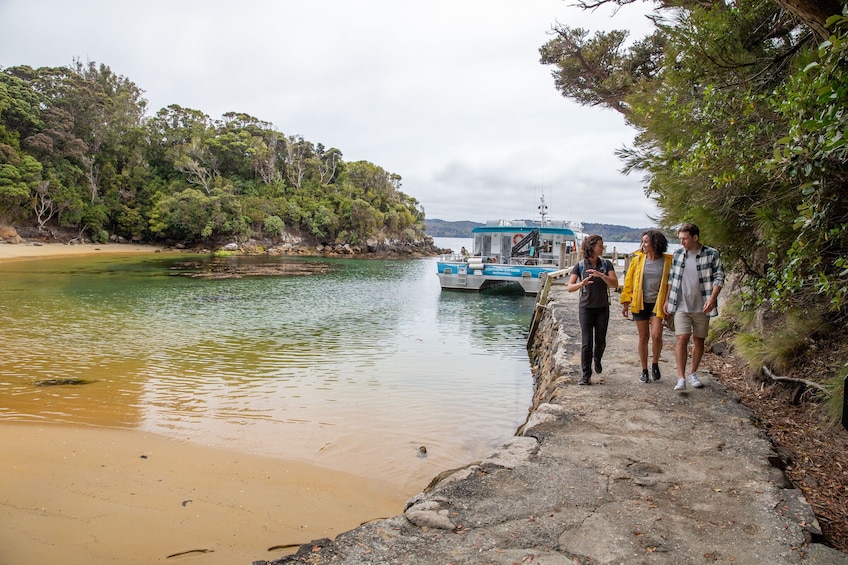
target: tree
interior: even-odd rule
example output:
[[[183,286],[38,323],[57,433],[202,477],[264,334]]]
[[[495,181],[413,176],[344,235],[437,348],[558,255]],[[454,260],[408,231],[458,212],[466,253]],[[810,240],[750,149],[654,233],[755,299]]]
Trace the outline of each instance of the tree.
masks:
[[[210,131],[212,127],[210,117],[201,111],[173,104],[159,110],[154,117],[148,120],[145,125],[147,140],[146,150],[147,162],[156,169],[161,176],[169,180],[181,176],[180,172],[174,163],[181,155],[180,148],[189,145],[195,140],[203,140],[211,135]]]
[[[307,141],[301,136],[289,136],[285,145],[286,155],[285,169],[287,180],[297,189],[301,188],[308,169],[310,160],[314,157],[315,151],[313,144]]]
[[[185,174],[187,183],[203,187],[207,195],[211,194],[214,179],[219,175],[217,158],[201,139],[193,138],[187,143],[174,147],[170,153],[173,157],[174,168]]]
[[[794,307],[817,308],[826,303],[840,317],[845,308],[846,223],[844,160],[844,90],[842,34],[833,34],[819,53],[813,41],[816,17],[806,15],[802,21],[769,0],[739,0],[735,2],[663,2],[670,13],[653,16],[657,25],[647,57],[635,55],[640,49],[623,47],[615,33],[599,34],[590,42],[584,33],[561,28],[557,37],[541,49],[543,63],[557,65],[557,89],[583,104],[602,104],[623,113],[638,132],[633,147],[620,150],[627,171],[640,171],[646,176],[646,194],[658,200],[661,224],[671,229],[683,221],[695,221],[709,237],[710,243],[720,247],[728,263],[749,276],[750,302],[780,309]],[[845,22],[831,17],[834,27]],[[797,6],[812,6],[807,2],[796,2]]]
[[[5,144],[0,144],[0,212],[11,213],[16,217],[20,216],[22,212],[21,208],[27,203],[31,195],[37,191],[42,184],[41,173],[43,167],[34,157],[25,154],[21,155],[10,146]]]
[[[662,55],[663,35],[656,33],[625,48],[625,41],[629,34],[624,31],[598,32],[590,40],[586,29],[558,26],[552,32],[557,36],[540,49],[542,63],[558,67],[553,73],[556,88],[566,97],[585,105],[604,105],[627,116],[631,111],[624,98],[644,81],[651,80],[657,73]]]
[[[335,178],[340,165],[342,161],[342,152],[334,147],[326,150],[323,144],[319,143],[316,148],[316,155],[318,162],[317,166],[319,177],[319,181],[321,185],[325,185],[331,183]]]
[[[826,39],[829,33],[826,28],[828,18],[842,14],[842,6],[839,0],[774,0],[779,6],[795,16],[813,31],[822,39]],[[706,7],[715,6],[723,9],[732,7],[733,3],[728,0],[659,0],[660,9],[682,9],[691,10]],[[592,10],[606,4],[613,4],[619,7],[645,0],[577,0],[578,5],[586,9]]]
[[[69,228],[100,242],[115,234],[128,238],[148,237],[195,241],[213,238],[246,237],[261,232],[269,218],[278,217],[288,229],[306,231],[325,241],[344,241],[386,229],[388,211],[398,218],[412,217],[412,232],[423,238],[424,226],[415,201],[400,191],[401,177],[365,161],[348,167],[340,150],[276,131],[271,124],[241,112],[228,112],[214,122],[202,111],[171,104],[147,119],[143,90],[105,65],[76,61],[68,67],[12,67],[0,70],[0,212],[48,230],[51,224]],[[266,229],[279,232],[280,225],[270,219]],[[405,219],[392,225],[410,225]]]
[[[839,0],[775,0],[779,5],[797,17],[807,25],[822,39],[826,39],[829,33],[826,27],[827,20],[833,16],[841,14],[842,9]]]

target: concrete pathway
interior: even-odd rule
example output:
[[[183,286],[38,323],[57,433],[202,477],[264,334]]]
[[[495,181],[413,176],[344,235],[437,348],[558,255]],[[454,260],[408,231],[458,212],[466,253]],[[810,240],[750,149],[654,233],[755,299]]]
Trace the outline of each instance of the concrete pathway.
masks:
[[[819,532],[815,517],[800,492],[792,489],[773,462],[779,461],[764,434],[753,423],[749,412],[710,375],[702,373],[703,389],[674,392],[673,336],[667,331],[661,382],[640,383],[635,328],[613,303],[603,374],[593,377],[593,386],[579,386],[579,329],[576,322],[576,296],[554,285],[532,346],[536,392],[533,411],[518,435],[485,460],[440,477],[438,483],[410,501],[403,515],[373,522],[329,540],[316,540],[301,547],[298,552],[273,563],[352,564],[642,564],[720,563],[747,564],[848,564],[848,556],[814,542]]]

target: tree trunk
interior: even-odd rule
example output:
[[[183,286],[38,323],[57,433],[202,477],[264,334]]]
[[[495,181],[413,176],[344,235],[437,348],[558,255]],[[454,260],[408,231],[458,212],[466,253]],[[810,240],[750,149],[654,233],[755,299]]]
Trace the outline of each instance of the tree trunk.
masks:
[[[842,8],[839,0],[776,0],[777,4],[806,23],[821,39],[825,39],[830,35],[824,24],[828,18],[835,15],[841,15]]]

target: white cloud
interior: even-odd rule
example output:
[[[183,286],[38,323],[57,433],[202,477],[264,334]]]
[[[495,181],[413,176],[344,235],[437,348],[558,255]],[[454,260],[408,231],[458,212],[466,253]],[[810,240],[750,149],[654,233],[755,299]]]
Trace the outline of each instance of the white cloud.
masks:
[[[0,20],[6,24],[0,40],[0,65],[63,66],[78,58],[105,64],[144,89],[152,112],[173,103],[200,110],[215,118],[228,111],[244,112],[274,124],[278,130],[341,149],[347,160],[369,160],[403,177],[403,190],[424,205],[428,217],[452,220],[534,216],[539,193],[544,189],[552,216],[640,227],[650,225],[646,215],[656,213],[637,177],[623,177],[614,150],[632,141],[633,132],[614,111],[580,107],[562,98],[554,88],[549,67],[540,65],[538,51],[555,22],[595,29],[634,26],[647,30],[645,19],[624,9],[612,20],[607,12],[583,12],[560,0],[375,0],[179,1],[151,0],[138,4],[99,0],[4,0],[0,5]]]

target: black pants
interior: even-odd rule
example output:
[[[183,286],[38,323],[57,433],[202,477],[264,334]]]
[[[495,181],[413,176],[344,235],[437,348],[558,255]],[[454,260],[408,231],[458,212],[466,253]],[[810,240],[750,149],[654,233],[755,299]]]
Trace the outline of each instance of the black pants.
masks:
[[[593,359],[601,360],[606,347],[606,337],[610,315],[610,307],[598,308],[579,308],[579,322],[582,334],[581,367],[583,376],[589,378],[592,374],[592,363]]]

